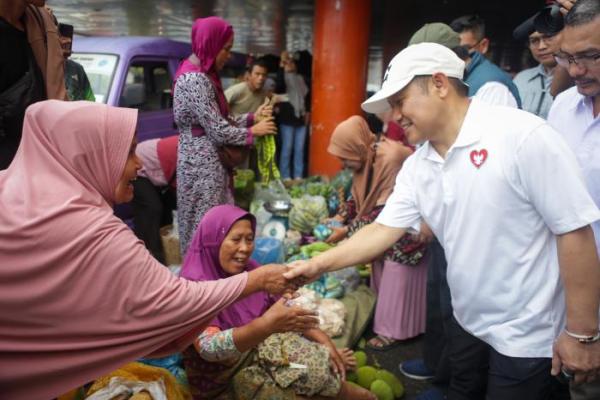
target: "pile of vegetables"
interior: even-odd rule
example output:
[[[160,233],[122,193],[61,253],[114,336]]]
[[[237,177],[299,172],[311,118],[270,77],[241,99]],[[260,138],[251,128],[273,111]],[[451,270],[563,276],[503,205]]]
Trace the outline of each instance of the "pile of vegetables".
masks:
[[[332,196],[336,195],[336,189],[331,185],[327,183],[309,178],[309,179],[304,181],[304,183],[294,186],[289,189],[290,196],[293,198],[299,198],[306,194],[313,196],[321,196],[327,199]]]
[[[289,224],[290,228],[305,234],[310,234],[317,225],[323,220],[329,216],[328,208],[324,198],[320,196],[315,196],[305,195],[300,198],[296,198],[292,199],[293,206],[289,214]]]

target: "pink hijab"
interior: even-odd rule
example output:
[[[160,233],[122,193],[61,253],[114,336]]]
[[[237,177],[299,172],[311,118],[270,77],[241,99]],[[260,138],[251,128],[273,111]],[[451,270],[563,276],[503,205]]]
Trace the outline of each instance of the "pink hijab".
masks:
[[[211,208],[204,216],[198,227],[186,254],[180,276],[193,281],[209,281],[226,278],[228,276],[220,265],[219,256],[220,247],[232,226],[240,219],[246,218],[251,221],[253,232],[256,227],[256,220],[253,215],[242,209],[232,205],[222,205]],[[266,292],[258,292],[236,302],[219,313],[210,325],[224,330],[245,325],[263,314],[273,303],[272,299]],[[250,271],[260,266],[256,261],[251,259],[245,271]]]
[[[227,117],[229,114],[228,104],[223,91],[222,83],[214,65],[216,58],[225,45],[233,36],[233,28],[228,22],[219,17],[197,18],[192,27],[191,39],[193,52],[200,62],[198,66],[187,59],[182,61],[175,75],[174,79],[175,85],[179,77],[186,73],[203,73],[207,75],[214,85],[220,112],[223,117]],[[197,136],[203,135],[203,131],[199,130],[192,135]]]
[[[175,351],[188,345],[216,314],[236,300],[245,287],[247,273],[215,282],[191,282],[174,276],[153,258],[128,227],[113,215],[114,189],[122,174],[136,126],[137,111],[86,102],[66,102],[51,100],[34,104],[27,109],[20,147],[10,167],[0,173],[0,391],[4,399],[43,399],[52,398],[115,369],[132,360],[153,353]]]

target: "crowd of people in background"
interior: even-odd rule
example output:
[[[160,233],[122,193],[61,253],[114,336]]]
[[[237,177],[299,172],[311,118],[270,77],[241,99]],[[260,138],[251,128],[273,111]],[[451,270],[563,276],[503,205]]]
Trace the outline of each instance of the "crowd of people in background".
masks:
[[[233,173],[240,166],[255,168],[252,147],[258,137],[277,135],[280,177],[289,187],[306,176],[311,117],[311,76],[302,63],[305,53],[283,51],[275,69],[262,58],[250,59],[242,80],[225,89],[219,75],[228,61],[235,38],[233,27],[219,16],[194,20],[191,35],[192,54],[181,63],[172,81],[173,113],[179,135],[136,143],[137,110],[98,105],[83,67],[70,59],[74,27],[60,23],[42,0],[0,0],[0,51],[14,56],[0,60],[0,321],[0,391],[10,399],[55,397],[138,358],[182,352],[193,398],[267,398],[326,397],[372,400],[373,394],[344,382],[345,373],[357,364],[351,351],[337,348],[318,327],[314,313],[286,304],[293,291],[322,273],[372,261],[371,287],[378,297],[369,349],[382,352],[424,333],[422,359],[399,360],[399,372],[411,379],[431,380],[434,386],[417,399],[600,399],[600,337],[598,315],[600,299],[600,121],[600,0],[558,0],[515,27],[513,39],[525,43],[537,65],[511,76],[488,58],[493,40],[479,15],[464,15],[447,24],[433,20],[417,30],[388,66],[380,90],[361,104],[364,111],[381,119],[382,127],[374,130],[363,116],[353,116],[339,124],[331,136],[328,152],[353,173],[351,196],[332,221],[335,227],[327,242],[341,244],[317,257],[287,266],[259,265],[251,259],[257,222],[252,214],[233,206]],[[284,388],[267,373],[275,358],[252,364],[256,351],[268,352],[274,346],[283,347],[313,374]],[[180,278],[166,270],[159,228],[170,221],[176,209],[180,250],[184,259]],[[134,208],[134,232],[113,215],[113,205],[131,202]]]

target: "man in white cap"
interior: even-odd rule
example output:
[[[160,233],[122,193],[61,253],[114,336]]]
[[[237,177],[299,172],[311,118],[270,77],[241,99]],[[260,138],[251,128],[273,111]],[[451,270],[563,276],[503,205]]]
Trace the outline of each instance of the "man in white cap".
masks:
[[[552,390],[553,375],[563,374],[579,382],[596,379],[600,366],[600,346],[598,328],[598,310],[600,302],[600,265],[590,224],[600,219],[600,212],[587,192],[574,156],[560,137],[543,119],[515,108],[488,105],[476,99],[469,100],[462,80],[464,64],[452,51],[438,44],[423,43],[405,48],[389,64],[381,90],[361,105],[366,112],[377,113],[390,108],[411,142],[424,144],[405,162],[397,177],[395,189],[376,221],[357,232],[346,242],[310,260],[296,263],[286,277],[312,279],[320,274],[374,259],[423,219],[442,243],[448,260],[447,278],[451,292],[454,315],[450,336],[451,378],[448,399],[546,399]]]

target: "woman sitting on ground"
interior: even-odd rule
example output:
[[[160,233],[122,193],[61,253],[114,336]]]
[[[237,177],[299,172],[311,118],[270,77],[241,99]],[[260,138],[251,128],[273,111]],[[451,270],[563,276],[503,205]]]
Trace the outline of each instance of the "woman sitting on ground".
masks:
[[[317,328],[318,321],[313,312],[289,305],[286,298],[275,299],[264,293],[259,292],[237,302],[219,313],[193,344],[184,351],[184,361],[193,396],[197,399],[232,398],[255,399],[287,398],[294,399],[298,396],[318,396],[349,399],[373,399],[372,395],[367,391],[344,382],[346,369],[355,367],[356,362],[350,350],[338,350],[326,334]],[[196,232],[184,261],[181,276],[194,281],[214,280],[233,276],[257,268],[258,264],[250,258],[253,250],[256,222],[254,216],[239,208],[229,205],[213,207],[205,214]]]
[[[365,225],[374,221],[394,188],[395,179],[405,159],[412,153],[412,149],[400,142],[386,138],[376,141],[376,135],[370,131],[366,121],[361,116],[353,116],[338,125],[331,137],[328,152],[339,158],[345,168],[352,170],[353,178],[351,191],[352,197],[346,208],[336,219],[346,225],[334,229],[334,233],[326,241],[336,242],[355,232]],[[427,268],[423,258],[426,246],[409,235],[405,235],[399,242],[386,252],[384,256],[372,263],[371,288],[378,294],[373,329],[377,335],[367,343],[367,347],[376,350],[385,350],[396,344],[398,340],[408,339],[424,332],[425,326],[425,297]]]

